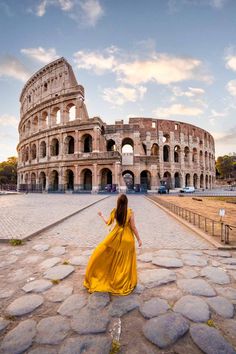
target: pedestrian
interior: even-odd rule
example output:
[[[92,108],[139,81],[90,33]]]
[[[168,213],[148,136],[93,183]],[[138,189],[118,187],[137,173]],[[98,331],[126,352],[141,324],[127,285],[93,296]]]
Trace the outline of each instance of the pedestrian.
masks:
[[[95,292],[109,292],[115,295],[127,295],[131,293],[137,284],[137,269],[136,264],[135,241],[134,236],[136,237],[139,247],[141,247],[142,243],[135,225],[134,214],[132,210],[128,208],[128,200],[126,195],[124,193],[118,197],[117,203],[117,207],[111,211],[109,219],[107,221],[101,212],[97,212],[107,225],[112,225],[115,220],[116,222],[114,227],[106,237],[96,248],[91,256],[87,266],[84,285],[90,293]]]

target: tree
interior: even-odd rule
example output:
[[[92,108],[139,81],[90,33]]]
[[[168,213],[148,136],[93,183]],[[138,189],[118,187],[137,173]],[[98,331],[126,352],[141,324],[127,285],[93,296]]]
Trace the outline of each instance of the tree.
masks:
[[[219,156],[217,159],[216,164],[216,168],[219,173],[221,177],[227,179],[227,178],[231,178],[234,176],[236,163],[236,156],[234,155],[226,155],[222,156]]]
[[[14,157],[10,157],[5,161],[0,163],[0,184],[16,184],[17,182],[17,158],[13,156]]]

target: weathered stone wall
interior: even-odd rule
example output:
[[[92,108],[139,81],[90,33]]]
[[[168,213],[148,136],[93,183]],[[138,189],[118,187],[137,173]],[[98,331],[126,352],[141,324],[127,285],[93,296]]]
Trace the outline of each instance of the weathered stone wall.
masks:
[[[130,119],[128,124],[118,121],[112,125],[107,125],[99,117],[89,118],[84,101],[84,88],[78,84],[71,67],[63,57],[41,69],[27,81],[20,97],[21,107],[21,114],[19,126],[20,140],[18,146],[19,161],[18,168],[18,185],[25,188],[45,190],[96,190],[115,187],[124,188],[127,184],[130,189],[156,189],[162,182],[173,188],[178,188],[187,185],[193,185],[197,188],[212,188],[215,178],[215,156],[214,139],[208,132],[193,125],[176,121],[139,117]]]

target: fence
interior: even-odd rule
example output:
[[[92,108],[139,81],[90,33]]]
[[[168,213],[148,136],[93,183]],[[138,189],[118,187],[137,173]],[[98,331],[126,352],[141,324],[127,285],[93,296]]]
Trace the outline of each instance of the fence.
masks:
[[[225,223],[221,221],[217,221],[213,219],[204,216],[185,208],[176,205],[172,203],[168,202],[162,198],[154,197],[148,197],[169,210],[183,219],[187,221],[210,235],[215,237],[219,237],[221,242],[225,244],[229,244],[230,240],[236,241],[236,226]]]

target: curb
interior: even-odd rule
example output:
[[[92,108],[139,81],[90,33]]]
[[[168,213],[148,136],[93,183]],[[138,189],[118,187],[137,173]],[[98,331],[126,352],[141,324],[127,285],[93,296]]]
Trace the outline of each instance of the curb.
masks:
[[[111,196],[107,196],[94,202],[85,206],[78,210],[50,224],[38,230],[33,233],[26,236],[20,239],[20,240],[25,241],[45,231],[57,225],[71,217],[94,205],[110,197]],[[0,238],[0,243],[9,243],[10,240],[14,238],[8,238],[6,239],[2,238],[1,240]]]
[[[215,247],[222,250],[236,249],[234,248],[236,247],[227,245],[228,246],[224,246],[220,243],[213,239],[202,231],[195,227],[191,224],[187,222],[175,214],[170,211],[166,208],[156,202],[148,197],[145,196],[145,198],[156,205],[161,209],[167,213],[192,231],[196,233],[198,235],[203,238]]]

